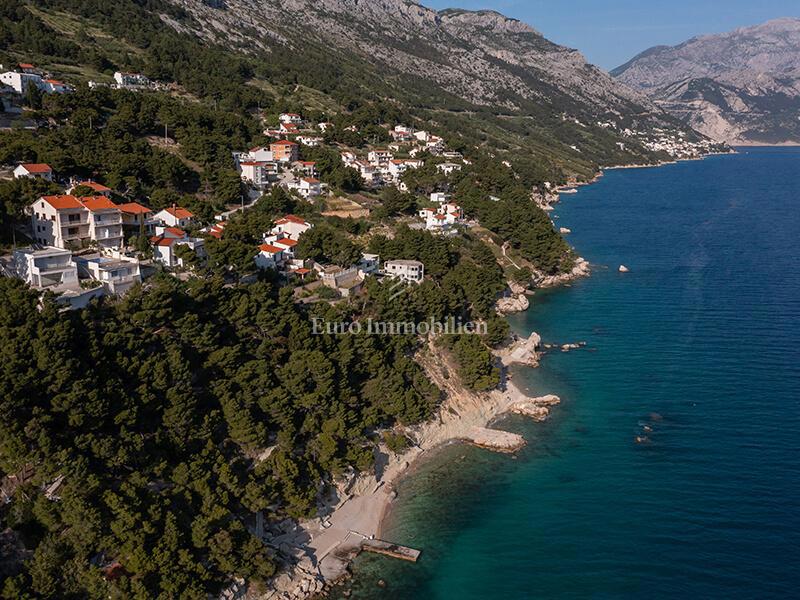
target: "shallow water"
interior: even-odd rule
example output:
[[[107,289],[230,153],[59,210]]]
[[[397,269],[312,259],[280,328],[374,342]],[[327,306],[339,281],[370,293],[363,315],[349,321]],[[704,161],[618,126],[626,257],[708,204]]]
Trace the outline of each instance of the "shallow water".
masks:
[[[800,235],[800,149],[761,149],[654,169],[609,171],[600,182],[563,199],[556,223],[573,231],[568,240],[596,267],[593,276],[568,288],[536,294],[531,311],[511,318],[512,328],[524,335],[537,330],[547,342],[588,341],[588,349],[547,355],[540,369],[517,371],[516,378],[538,393],[556,393],[564,399],[547,424],[538,425],[513,416],[502,425],[525,435],[530,444],[515,458],[457,445],[446,448],[404,480],[382,537],[423,549],[421,561],[412,565],[369,555],[357,560],[351,598],[612,598],[623,597],[776,598],[795,596],[800,580],[800,455],[797,450],[800,421],[800,269],[796,252]],[[632,269],[627,275],[616,272],[620,263]]]

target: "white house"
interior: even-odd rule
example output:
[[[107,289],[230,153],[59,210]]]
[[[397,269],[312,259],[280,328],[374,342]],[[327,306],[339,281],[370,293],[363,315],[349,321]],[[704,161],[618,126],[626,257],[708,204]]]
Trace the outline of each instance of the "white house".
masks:
[[[417,131],[412,135],[420,142],[426,143],[428,142],[430,138],[430,134],[429,132],[424,130],[419,130],[421,131]]]
[[[363,181],[370,186],[379,183],[380,179],[380,173],[369,163],[361,160],[357,160],[352,163],[352,167],[357,169]]]
[[[274,227],[270,230],[270,234],[279,237],[286,237],[297,240],[300,235],[314,226],[303,219],[294,215],[290,214],[276,221]]]
[[[262,162],[272,162],[274,158],[273,152],[268,148],[270,147],[258,146],[250,149],[247,155],[251,161]]]
[[[79,289],[78,271],[77,264],[73,261],[71,251],[64,249],[52,247],[47,247],[42,249],[24,248],[15,250],[13,254],[13,269],[16,276],[22,279],[32,287],[39,289],[49,289],[56,292],[71,289]]]
[[[14,89],[15,93],[22,94],[26,92],[29,85],[33,85],[42,90],[44,86],[42,78],[38,74],[13,71],[8,72],[0,73],[0,82]]]
[[[312,161],[298,161],[292,164],[292,168],[310,177],[315,177],[317,174],[316,166],[316,162]]]
[[[461,171],[462,165],[454,163],[447,162],[443,163],[437,165],[437,170],[445,175],[449,175],[455,171]]]
[[[430,201],[434,203],[443,204],[449,201],[450,195],[442,192],[434,192],[430,194]]]
[[[114,79],[118,86],[122,88],[127,88],[146,87],[150,85],[150,79],[143,75],[138,73],[114,72]]]
[[[301,135],[296,138],[297,142],[303,145],[310,147],[317,147],[321,145],[323,141],[323,138],[317,136],[313,136]]]
[[[321,193],[321,183],[318,179],[309,177],[301,178],[297,187],[299,194],[305,198],[309,198],[319,196]]]
[[[356,162],[357,158],[356,154],[350,151],[342,151],[340,155],[343,163],[347,166],[352,166]]]
[[[238,164],[241,170],[241,176],[243,180],[251,184],[257,188],[264,188],[268,183],[268,175],[266,167],[268,163],[260,161],[249,161]]]
[[[317,126],[323,133],[332,128],[333,127],[333,123],[327,122],[319,122]]]
[[[15,178],[34,177],[44,179],[52,182],[53,174],[52,168],[48,165],[43,163],[24,163],[19,165],[14,169],[13,174]]]
[[[277,269],[284,261],[284,248],[278,246],[264,243],[259,246],[259,251],[254,260],[259,269]]]
[[[299,126],[293,122],[281,122],[279,129],[279,133],[285,135],[295,135],[299,133]]]
[[[269,244],[275,247],[282,249],[285,258],[289,259],[293,259],[295,257],[294,250],[295,246],[297,245],[298,241],[287,237],[282,237],[284,238],[279,238]]]
[[[463,211],[459,205],[451,203],[445,203],[435,210],[431,209],[423,209],[419,211],[418,215],[426,221],[426,229],[431,230],[444,230],[463,220]]]
[[[107,198],[102,196],[81,199],[68,195],[42,197],[31,205],[29,209],[32,214],[32,228],[35,241],[43,245],[61,248],[80,247],[94,240],[100,247],[117,248],[123,246],[122,219],[121,210]]]
[[[124,244],[124,238],[122,226],[122,214],[119,208],[105,196],[96,196],[79,200],[89,212],[89,235],[101,248],[121,248]]]
[[[410,282],[419,283],[424,279],[424,264],[415,260],[394,260],[384,262],[384,271],[387,276]]]
[[[393,158],[393,154],[387,149],[376,149],[368,152],[368,159],[369,163],[375,166],[382,168],[386,166]]]
[[[137,283],[141,281],[140,264],[137,259],[125,256],[118,252],[108,251],[107,252],[81,256],[76,258],[79,274],[102,283],[105,290],[108,294],[122,295]]]
[[[184,208],[173,205],[173,206],[160,211],[153,216],[153,219],[163,222],[166,225],[172,227],[179,227],[181,228],[190,226],[194,220],[194,214]]]
[[[279,121],[281,124],[290,123],[297,125],[302,124],[302,116],[298,114],[294,113],[282,113],[279,117]]]
[[[202,258],[206,255],[205,251],[204,240],[197,238],[190,238],[186,233],[179,229],[172,227],[162,228],[159,234],[150,240],[153,247],[153,259],[167,267],[183,267],[185,264],[183,259],[177,256],[177,249],[181,246],[186,246],[193,250],[197,256]]]
[[[35,242],[42,245],[60,248],[79,247],[86,244],[91,240],[89,228],[89,214],[78,198],[68,195],[43,196],[29,207],[31,213],[33,236]]]

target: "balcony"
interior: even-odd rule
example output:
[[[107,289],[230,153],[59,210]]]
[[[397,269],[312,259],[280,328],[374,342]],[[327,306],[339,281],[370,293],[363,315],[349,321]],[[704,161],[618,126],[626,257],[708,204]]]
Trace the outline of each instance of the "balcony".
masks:
[[[96,228],[101,227],[108,227],[116,225],[121,225],[123,221],[121,215],[109,215],[107,216],[99,216],[94,218],[94,224]]]

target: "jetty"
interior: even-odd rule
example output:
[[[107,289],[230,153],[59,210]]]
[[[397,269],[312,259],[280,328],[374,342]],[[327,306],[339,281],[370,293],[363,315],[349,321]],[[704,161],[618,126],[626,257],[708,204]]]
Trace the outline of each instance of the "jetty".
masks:
[[[422,551],[408,547],[395,544],[377,539],[365,539],[362,544],[362,551],[371,552],[410,562],[417,562]]]

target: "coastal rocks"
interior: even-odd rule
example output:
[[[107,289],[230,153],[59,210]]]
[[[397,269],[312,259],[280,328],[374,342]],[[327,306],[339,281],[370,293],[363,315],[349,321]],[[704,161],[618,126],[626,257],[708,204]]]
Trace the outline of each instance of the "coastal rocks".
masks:
[[[538,422],[545,421],[549,416],[550,412],[549,408],[560,403],[560,398],[555,395],[548,395],[537,398],[530,398],[518,401],[510,406],[509,412],[529,417]]]
[[[530,305],[529,299],[524,294],[522,295],[513,296],[499,299],[496,305],[496,312],[501,315],[507,315],[526,311]]]
[[[524,438],[518,434],[476,426],[471,428],[467,434],[466,439],[468,442],[476,446],[498,452],[508,453],[512,453],[524,447],[526,443]]]
[[[559,230],[560,234],[565,235],[563,234],[568,234],[572,233],[571,229],[565,227],[561,227]]]
[[[524,286],[512,281],[508,283],[510,295],[499,299],[496,304],[496,312],[501,315],[507,315],[525,311],[530,307],[530,302],[526,294],[527,290]]]
[[[630,271],[629,268],[624,265],[620,265],[618,271],[621,273],[627,273]]]
[[[541,337],[535,331],[527,338],[517,338],[511,345],[497,352],[504,366],[517,365],[523,365],[533,367],[538,366],[540,357],[538,352],[541,342]]]
[[[589,262],[580,257],[576,259],[575,264],[570,272],[552,276],[539,275],[536,281],[537,286],[542,288],[555,287],[589,275],[590,273],[590,267]]]

